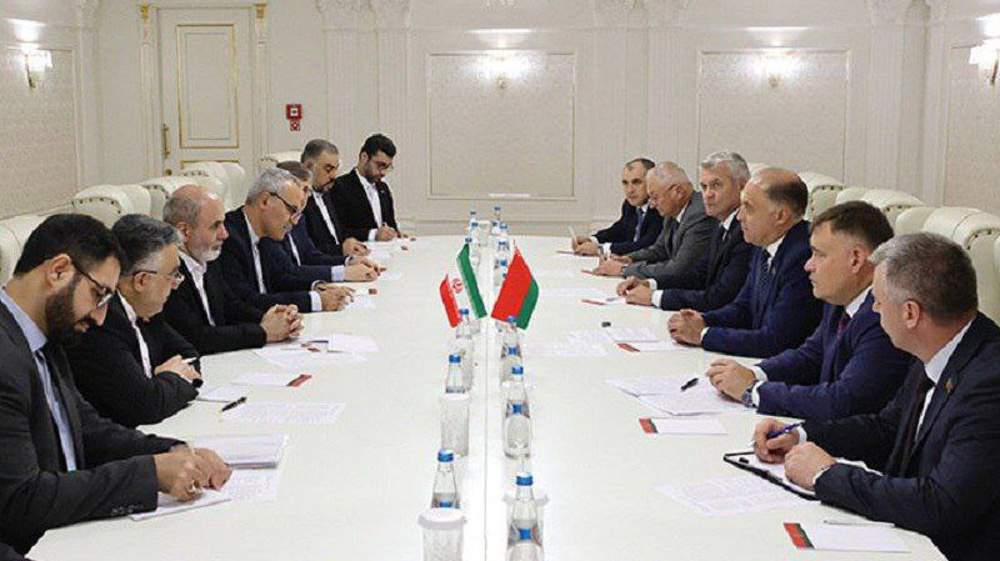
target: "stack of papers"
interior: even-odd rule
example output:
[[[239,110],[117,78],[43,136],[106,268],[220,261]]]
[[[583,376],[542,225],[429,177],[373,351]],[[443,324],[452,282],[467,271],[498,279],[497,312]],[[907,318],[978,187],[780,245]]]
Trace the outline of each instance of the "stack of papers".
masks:
[[[744,454],[738,456],[738,463],[744,465],[748,468],[765,471],[776,480],[800,493],[815,497],[815,492],[811,491],[799,486],[790,480],[786,475],[784,465],[780,463],[765,463],[759,460],[753,452]]]
[[[653,395],[643,395],[639,397],[640,402],[659,411],[672,415],[691,415],[711,413],[734,412],[744,412],[751,411],[740,403],[730,400],[722,395],[708,383],[699,383],[683,392],[678,385],[672,386],[669,393]]]
[[[198,437],[188,441],[194,447],[212,449],[228,464],[235,469],[255,469],[276,467],[282,459],[288,439],[287,435],[235,435],[231,436],[214,436]],[[246,403],[239,407],[247,407]]]
[[[642,377],[619,379],[611,379],[605,380],[606,384],[619,389],[627,394],[637,397],[645,395],[652,395],[673,394],[679,392],[681,386],[690,381],[692,377],[664,376],[646,376]],[[699,377],[697,384],[708,383],[707,378]]]
[[[158,504],[155,510],[148,512],[132,514],[130,518],[135,521],[140,521],[159,517],[222,503],[232,500],[223,492],[210,489],[204,489],[199,497],[191,501],[183,502],[169,495],[162,493],[158,494]]]
[[[205,402],[228,403],[235,401],[247,395],[247,389],[232,385],[215,386],[208,384],[204,384],[199,390],[196,400]]]
[[[257,424],[323,425],[334,424],[345,408],[345,404],[337,403],[286,403],[259,402],[242,404],[222,414],[223,420],[230,422]]]
[[[657,487],[657,491],[704,516],[712,517],[736,515],[755,512],[775,507],[791,507],[808,504],[807,501],[759,477],[750,475],[728,478],[717,478],[695,483]]]

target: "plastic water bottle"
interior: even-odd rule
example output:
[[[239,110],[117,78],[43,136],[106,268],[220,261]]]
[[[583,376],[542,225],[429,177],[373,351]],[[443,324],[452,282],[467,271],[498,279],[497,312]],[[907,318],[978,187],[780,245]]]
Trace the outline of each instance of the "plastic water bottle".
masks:
[[[530,456],[531,430],[530,419],[524,415],[522,404],[511,402],[506,406],[510,408],[511,413],[504,422],[503,427],[504,452],[507,457],[518,459]]]
[[[435,478],[432,496],[431,508],[460,508],[460,500],[453,465],[454,454],[451,450],[443,449],[438,452],[438,466]]]
[[[521,472],[516,475],[516,493],[508,524],[508,548],[527,541],[535,545],[537,553],[541,553],[542,543],[542,537],[538,519],[537,508],[533,491],[533,478],[531,474],[526,472]]]
[[[503,261],[510,261],[511,255],[509,245],[509,241],[502,239],[498,241],[497,251],[494,258],[496,262]]]
[[[506,352],[501,362],[501,371],[500,382],[503,383],[510,380],[512,371],[516,367],[521,367],[523,363],[518,348],[513,345],[507,347]]]
[[[511,371],[508,379],[502,384],[507,406],[504,413],[504,420],[513,414],[513,404],[520,404],[522,414],[530,419],[531,415],[529,402],[524,381],[523,370],[523,365],[518,364],[511,367]]]
[[[456,343],[461,360],[461,367],[464,385],[468,391],[472,389],[474,381],[475,361],[475,343],[472,337],[472,327],[469,320],[469,311],[466,307],[459,310],[460,316],[459,324],[456,329]]]
[[[445,393],[467,393],[468,389],[465,384],[461,364],[461,357],[459,353],[454,353],[449,356],[449,365],[445,388]]]
[[[510,347],[516,347],[518,356],[522,356],[522,351],[520,341],[520,337],[515,316],[509,315],[506,322],[502,324],[500,329],[501,333],[501,360],[505,357]]]
[[[499,238],[498,242],[504,242],[507,246],[509,251],[509,243],[510,239],[509,235],[508,224],[501,222],[500,227]]]
[[[497,266],[494,271],[494,291],[498,294],[507,275],[507,271],[508,265],[506,260],[502,260],[497,263]]]
[[[474,242],[474,238],[467,236],[465,238],[465,245],[469,246],[469,260],[474,272],[478,269],[479,264],[481,260],[481,256],[478,245]]]
[[[495,236],[499,236],[500,231],[501,217],[501,205],[493,205],[493,217],[491,225],[491,235]]]
[[[533,542],[531,538],[531,533],[528,529],[518,532],[518,540],[512,545],[508,547],[506,561],[542,561],[541,551],[538,545]]]
[[[468,228],[468,235],[474,239],[478,241],[478,221],[477,212],[475,208],[470,209]]]

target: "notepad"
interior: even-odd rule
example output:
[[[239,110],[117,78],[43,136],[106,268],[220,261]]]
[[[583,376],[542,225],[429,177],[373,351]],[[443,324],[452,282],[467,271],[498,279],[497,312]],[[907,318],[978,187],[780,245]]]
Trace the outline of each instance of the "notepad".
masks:
[[[232,475],[223,488],[222,492],[234,502],[240,503],[251,502],[272,502],[277,500],[279,474],[277,469],[240,469],[233,471]]]
[[[188,440],[189,444],[198,448],[206,448],[214,451],[228,464],[235,469],[248,469],[271,468],[276,467],[282,459],[288,440],[288,435],[278,434],[276,435],[252,435],[206,436],[198,437]],[[245,404],[236,408],[249,406]]]
[[[247,395],[247,389],[242,387],[231,385],[227,385],[217,386],[205,384],[200,388],[196,400],[201,401],[208,402],[229,403]]]
[[[289,403],[257,402],[243,404],[222,414],[223,420],[230,422],[257,424],[321,425],[335,424],[345,407],[342,403]]]
[[[725,454],[724,460],[735,466],[758,474],[762,474],[766,473],[768,478],[774,483],[787,489],[795,493],[808,497],[815,497],[815,492],[806,489],[791,481],[786,475],[783,463],[767,463],[763,462],[752,452],[734,452]]]
[[[890,527],[860,523],[855,525],[816,523],[798,524],[794,523],[785,523],[784,528],[798,549],[810,549],[832,551],[844,551],[906,553],[910,551],[896,530]]]
[[[607,327],[605,330],[612,340],[619,343],[624,342],[630,343],[641,342],[656,342],[659,340],[657,336],[650,328],[644,327],[635,328],[627,327]]]
[[[219,491],[208,489],[203,489],[199,497],[193,500],[184,502],[174,497],[163,493],[159,493],[157,501],[157,508],[151,512],[138,513],[130,515],[130,518],[135,521],[141,521],[214,505],[230,501],[230,497]]]

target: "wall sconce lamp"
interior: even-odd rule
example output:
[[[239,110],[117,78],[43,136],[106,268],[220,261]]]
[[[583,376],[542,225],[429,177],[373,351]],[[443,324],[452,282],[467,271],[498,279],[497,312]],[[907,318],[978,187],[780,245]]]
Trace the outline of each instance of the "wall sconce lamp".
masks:
[[[39,49],[37,45],[31,44],[22,44],[22,52],[28,84],[30,89],[36,89],[44,74],[45,70],[52,67],[52,60],[50,51]]]
[[[780,84],[782,80],[790,76],[794,71],[796,67],[796,60],[788,51],[774,51],[767,53],[760,57],[758,64],[759,71],[767,78],[768,82],[772,88],[777,88]]]
[[[505,52],[495,52],[484,56],[482,63],[482,76],[485,80],[493,82],[497,88],[503,90],[507,88],[511,81],[522,77],[529,71],[532,64],[529,58],[519,53]]]
[[[992,39],[986,41],[970,50],[969,64],[978,66],[981,72],[986,74],[988,82],[991,86],[995,86],[998,76],[998,70],[1000,70],[1000,39]]]

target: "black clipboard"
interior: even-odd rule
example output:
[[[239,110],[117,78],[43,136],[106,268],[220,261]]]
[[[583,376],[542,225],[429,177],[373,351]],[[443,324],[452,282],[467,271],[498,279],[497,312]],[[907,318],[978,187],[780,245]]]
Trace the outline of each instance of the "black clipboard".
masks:
[[[723,455],[723,461],[743,470],[762,478],[804,499],[812,501],[819,501],[817,497],[787,483],[768,471],[754,466],[748,463],[746,457],[755,455],[753,451],[747,451],[745,452],[731,452]]]

